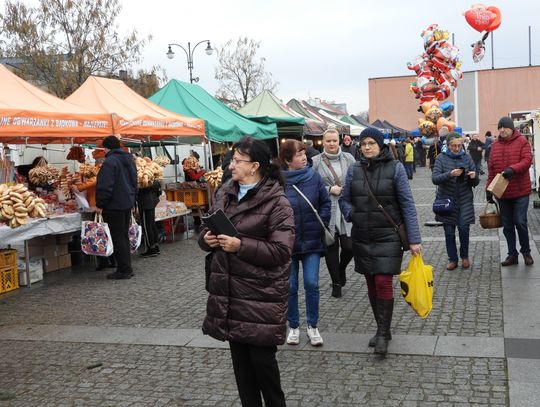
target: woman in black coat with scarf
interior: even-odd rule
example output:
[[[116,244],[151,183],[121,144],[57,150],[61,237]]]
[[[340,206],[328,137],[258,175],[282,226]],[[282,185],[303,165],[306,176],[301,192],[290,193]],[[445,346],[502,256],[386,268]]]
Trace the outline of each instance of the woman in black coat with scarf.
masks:
[[[459,133],[453,132],[447,135],[447,150],[437,157],[435,163],[432,174],[432,181],[437,187],[437,199],[451,198],[453,205],[453,210],[448,214],[436,214],[435,220],[443,223],[445,234],[446,248],[449,261],[447,269],[452,271],[458,267],[458,255],[455,234],[455,230],[457,225],[460,241],[460,251],[459,255],[462,260],[462,266],[465,270],[470,267],[469,252],[469,226],[475,222],[473,195],[472,188],[479,184],[479,180],[476,176],[474,163],[472,159],[465,151],[463,147],[463,138]]]

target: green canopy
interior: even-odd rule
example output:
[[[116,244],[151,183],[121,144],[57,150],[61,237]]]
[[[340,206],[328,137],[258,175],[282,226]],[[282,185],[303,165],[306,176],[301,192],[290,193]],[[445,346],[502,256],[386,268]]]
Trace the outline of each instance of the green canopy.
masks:
[[[269,139],[277,137],[276,123],[268,124],[258,123],[243,116],[216,99],[199,86],[175,80],[171,80],[162,88],[148,99],[166,109],[190,117],[197,117],[205,120],[206,130],[208,139],[215,142],[235,142],[245,135],[260,139]]]

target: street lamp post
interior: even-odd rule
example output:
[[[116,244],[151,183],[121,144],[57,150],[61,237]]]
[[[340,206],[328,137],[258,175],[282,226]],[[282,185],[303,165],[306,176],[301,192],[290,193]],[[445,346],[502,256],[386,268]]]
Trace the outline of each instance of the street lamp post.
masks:
[[[168,51],[166,55],[169,59],[173,59],[175,54],[172,50],[170,46],[176,46],[181,48],[185,53],[187,57],[187,62],[188,68],[190,75],[190,83],[196,82],[200,81],[198,77],[194,78],[192,74],[193,66],[193,54],[198,45],[202,43],[206,42],[207,44],[205,51],[207,55],[211,55],[213,53],[213,49],[210,44],[210,40],[204,40],[199,42],[191,49],[190,41],[188,42],[187,49],[183,46],[179,44],[174,43],[168,44]]]

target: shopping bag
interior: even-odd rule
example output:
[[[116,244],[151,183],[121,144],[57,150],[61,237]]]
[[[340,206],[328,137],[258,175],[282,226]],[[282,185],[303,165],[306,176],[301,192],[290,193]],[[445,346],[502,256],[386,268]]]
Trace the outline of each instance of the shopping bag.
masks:
[[[110,256],[113,252],[113,244],[108,224],[104,222],[101,214],[96,214],[94,220],[95,221],[83,221],[81,231],[81,248],[84,253],[89,255],[104,256]]]
[[[492,192],[492,193],[496,198],[500,199],[504,193],[509,183],[507,179],[502,176],[502,173],[500,173],[495,175],[492,181],[485,190]]]
[[[138,225],[132,213],[128,234],[129,235],[130,251],[132,254],[135,253],[139,246],[140,246],[142,234],[142,226]]]
[[[87,199],[87,191],[79,191],[75,188],[73,188],[72,191],[76,202],[79,209],[80,210],[84,212],[89,211],[90,207],[90,206]]]
[[[406,270],[400,274],[400,284],[402,294],[405,300],[421,318],[426,318],[429,314],[432,308],[433,288],[433,279],[432,266],[424,264],[422,257],[419,253],[418,255],[412,255]]]

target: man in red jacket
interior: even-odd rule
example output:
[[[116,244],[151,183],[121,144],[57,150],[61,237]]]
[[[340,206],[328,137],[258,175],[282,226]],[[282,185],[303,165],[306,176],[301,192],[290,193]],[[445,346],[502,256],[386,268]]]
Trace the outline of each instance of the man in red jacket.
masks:
[[[502,197],[498,200],[500,208],[504,234],[508,245],[508,256],[500,265],[505,266],[518,264],[518,252],[516,248],[516,230],[524,259],[525,265],[532,265],[534,261],[530,254],[530,249],[527,219],[527,214],[531,187],[529,171],[532,161],[531,147],[526,138],[521,135],[519,131],[515,129],[512,119],[505,116],[500,119],[498,124],[499,136],[498,140],[493,143],[489,160],[487,185],[489,185],[496,174],[500,173],[510,182]],[[486,201],[493,203],[493,194],[486,190]]]

